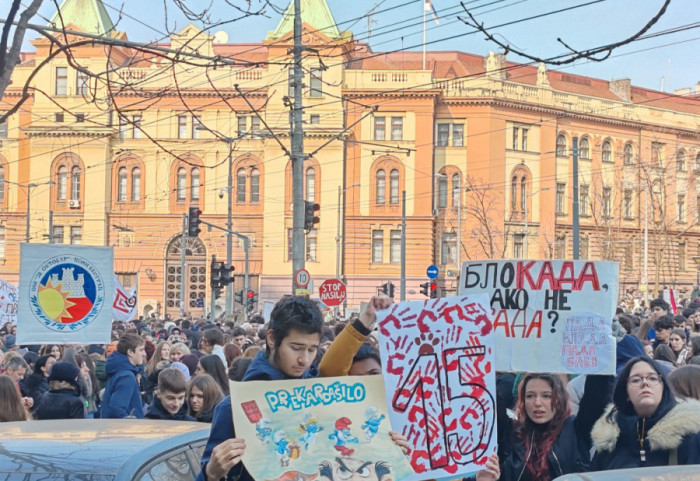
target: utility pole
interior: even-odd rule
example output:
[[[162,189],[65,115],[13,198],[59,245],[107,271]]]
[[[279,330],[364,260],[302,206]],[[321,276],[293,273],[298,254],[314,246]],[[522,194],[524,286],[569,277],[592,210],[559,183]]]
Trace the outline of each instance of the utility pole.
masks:
[[[303,79],[302,58],[303,47],[302,42],[301,0],[294,0],[294,39],[293,52],[294,70],[293,74],[294,82],[294,102],[292,108],[291,143],[291,152],[293,183],[293,211],[292,252],[293,268],[292,277],[292,294],[296,289],[294,274],[305,267],[304,207],[303,188],[303,169],[304,155],[302,113],[302,83]]]
[[[579,208],[579,197],[578,166],[578,137],[573,137],[572,141],[573,171],[573,250],[573,259],[577,261],[580,257],[580,231]]]
[[[185,288],[188,281],[188,277],[186,274],[186,247],[188,231],[187,230],[187,214],[183,213],[182,218],[181,250],[181,266],[180,299],[180,317],[184,319],[185,311],[185,302],[186,298],[185,293]]]
[[[401,303],[405,301],[406,293],[406,192],[404,189],[402,192],[402,227],[401,234],[402,232],[401,241],[401,278],[400,299]]]
[[[227,197],[227,231],[228,229],[226,240],[227,245],[226,256],[226,265],[231,266],[232,264],[232,223],[232,192],[233,188],[232,167],[232,162],[233,138],[227,138],[226,140],[228,148],[228,160]],[[225,309],[226,316],[231,316],[233,312],[233,301],[234,283],[232,282],[226,286]]]

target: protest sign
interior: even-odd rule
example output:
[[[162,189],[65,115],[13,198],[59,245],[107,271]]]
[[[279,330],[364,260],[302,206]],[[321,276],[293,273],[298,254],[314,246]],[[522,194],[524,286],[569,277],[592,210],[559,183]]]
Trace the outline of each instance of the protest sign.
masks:
[[[6,322],[10,322],[16,324],[17,320],[18,302],[18,287],[2,279],[0,279],[0,326],[5,324]]]
[[[100,247],[54,244],[21,244],[20,282],[19,295],[20,300],[17,336],[17,344],[105,344],[110,342],[112,317],[113,285],[113,249],[109,247]]]
[[[618,288],[618,264],[614,262],[517,260],[519,261],[477,261],[463,263],[459,294],[484,293],[488,295],[493,312],[493,323],[496,346],[496,370],[507,371],[615,374],[616,343],[611,331],[611,324],[616,308]]]
[[[373,376],[302,379],[237,383],[231,382],[231,403],[236,436],[248,440],[243,459],[244,466],[256,481],[336,481],[358,476],[369,481],[401,481],[414,473],[407,459],[389,436],[390,427],[384,394],[383,376]]]
[[[112,307],[113,309],[113,319],[117,321],[127,322],[135,318],[137,314],[137,294],[138,278],[132,287],[128,292],[124,289],[119,280],[115,275],[113,280],[114,284],[114,299]]]
[[[377,312],[381,356],[390,417],[392,426],[406,437],[412,445],[411,464],[416,473],[409,480],[429,479],[468,474],[479,470],[496,447],[495,375],[489,300],[484,294],[395,304],[390,309]]]

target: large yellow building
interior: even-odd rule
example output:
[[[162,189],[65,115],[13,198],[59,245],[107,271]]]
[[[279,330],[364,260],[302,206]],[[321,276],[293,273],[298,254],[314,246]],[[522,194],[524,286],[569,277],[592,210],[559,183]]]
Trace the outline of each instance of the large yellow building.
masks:
[[[644,225],[648,226],[649,289],[670,285],[686,291],[694,281],[700,249],[700,101],[697,95],[678,96],[632,86],[629,80],[607,81],[508,62],[503,55],[478,56],[456,51],[428,52],[425,70],[419,52],[380,53],[338,29],[324,0],[302,0],[305,44],[304,131],[304,197],[321,205],[319,225],[307,234],[306,265],[317,289],[323,280],[340,276],[348,285],[347,307],[356,308],[388,280],[399,288],[402,235],[406,237],[407,298],[418,300],[428,264],[439,265],[439,286],[446,294],[456,290],[459,260],[493,258],[572,258],[573,138],[578,139],[582,258],[620,260],[622,291],[639,289],[644,261]],[[76,9],[76,0],[66,0],[61,8],[68,30],[99,36],[93,43],[75,34],[71,62],[45,39],[33,39],[34,52],[26,52],[0,105],[6,111],[18,102],[27,83],[29,97],[0,129],[0,277],[17,282],[21,241],[107,245],[115,247],[115,269],[127,287],[139,280],[140,312],[179,315],[181,286],[185,289],[186,310],[199,316],[198,298],[209,298],[208,275],[210,257],[226,258],[226,239],[216,230],[187,241],[186,272],[180,272],[182,216],[192,204],[200,207],[204,221],[226,225],[229,145],[232,150],[233,229],[252,238],[250,257],[251,286],[262,300],[274,300],[291,290],[291,166],[288,154],[292,24],[289,12],[261,43],[226,44],[190,25],[150,52],[123,43],[127,34],[115,31],[100,1],[92,1],[93,9]],[[243,244],[235,241],[236,290],[243,289]],[[405,190],[406,233],[401,221]],[[171,61],[174,51],[186,53]]]

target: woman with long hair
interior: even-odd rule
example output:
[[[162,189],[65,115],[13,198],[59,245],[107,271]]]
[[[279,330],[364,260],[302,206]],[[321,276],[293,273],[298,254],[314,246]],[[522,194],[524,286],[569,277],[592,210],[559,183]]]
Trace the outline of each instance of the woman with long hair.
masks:
[[[676,367],[676,357],[671,348],[668,344],[659,344],[654,351],[654,355],[653,359],[657,361],[661,366],[665,367],[668,372]]]
[[[224,347],[224,353],[227,363],[226,367],[227,371],[230,369],[234,361],[242,355],[240,348],[236,345],[231,343],[227,343]]]
[[[149,361],[146,366],[146,374],[150,375],[156,370],[159,363],[163,362],[170,363],[170,355],[171,347],[169,342],[165,341],[161,341],[156,345],[155,350]]]
[[[43,345],[40,349],[39,355],[50,355],[56,359],[57,362],[63,359],[64,350],[64,346],[60,345],[52,345]]]
[[[685,329],[674,329],[669,336],[669,345],[675,357],[675,362],[676,366],[684,366],[690,357],[687,342],[686,333]]]
[[[25,377],[24,384],[27,395],[33,399],[35,405],[36,405],[40,396],[49,391],[49,387],[48,378],[53,365],[57,361],[52,355],[43,355],[37,359],[31,374]]]
[[[229,384],[225,368],[219,356],[214,354],[210,354],[202,357],[199,361],[196,372],[196,377],[202,374],[209,374],[218,384],[225,396],[229,396]]]
[[[692,399],[700,401],[700,365],[692,365],[690,364],[676,369],[669,374],[669,382],[677,398],[684,400]]]
[[[4,375],[0,375],[0,422],[26,421],[29,416],[23,404],[20,393],[13,381],[10,377]]]
[[[655,361],[644,356],[631,359],[618,376],[613,393],[613,402],[604,415],[596,422],[592,431],[593,445],[596,451],[591,464],[591,470],[618,469],[675,464],[700,464],[700,402],[692,400],[677,402],[663,368]]]
[[[218,383],[209,374],[201,374],[189,380],[186,397],[189,405],[189,410],[188,414],[193,417],[199,422],[203,422],[210,423],[212,420],[214,408],[225,398]]]

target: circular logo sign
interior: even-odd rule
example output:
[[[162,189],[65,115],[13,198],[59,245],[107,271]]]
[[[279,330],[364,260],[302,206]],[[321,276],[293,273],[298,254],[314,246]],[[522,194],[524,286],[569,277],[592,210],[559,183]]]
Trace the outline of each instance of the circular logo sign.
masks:
[[[49,259],[39,266],[31,278],[29,289],[30,301],[34,315],[47,327],[56,331],[62,331],[68,329],[75,331],[85,327],[95,320],[101,310],[104,303],[104,282],[98,270],[90,261],[75,255],[61,255]]]

